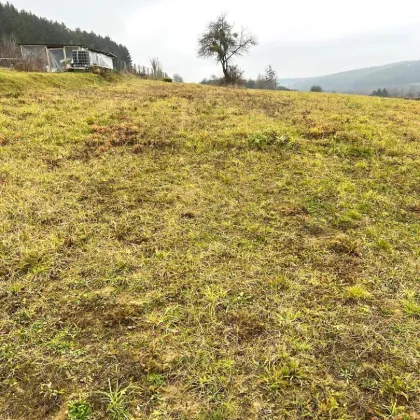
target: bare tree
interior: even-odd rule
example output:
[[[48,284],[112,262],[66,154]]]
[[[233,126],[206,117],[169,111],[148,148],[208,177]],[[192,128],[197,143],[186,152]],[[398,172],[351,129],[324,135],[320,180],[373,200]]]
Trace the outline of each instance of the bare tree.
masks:
[[[16,40],[14,36],[12,35],[8,37],[6,36],[0,37],[0,66],[7,67],[13,66],[19,61],[21,61],[21,53]]]
[[[229,84],[235,82],[232,77],[238,74],[238,68],[232,65],[233,58],[241,56],[248,52],[252,46],[257,45],[257,40],[255,36],[243,28],[238,32],[234,31],[233,25],[228,22],[226,14],[222,14],[213,22],[209,23],[208,27],[198,40],[198,56],[204,58],[212,58],[221,64],[225,82]]]
[[[183,78],[178,74],[174,74],[173,77],[173,81],[177,83],[183,83]]]
[[[152,57],[150,60],[150,64],[152,68],[153,74],[153,75],[155,78],[159,78],[163,77],[162,65],[158,57]]]
[[[266,82],[264,76],[260,74],[259,73],[256,82],[256,88],[259,89],[265,89],[266,87]]]
[[[16,39],[13,35],[9,36],[4,36],[0,38],[0,57],[5,58],[18,58],[19,55],[20,57],[20,52]]]
[[[275,71],[270,64],[265,71],[265,80],[266,88],[271,90],[275,90],[277,87],[277,75]]]

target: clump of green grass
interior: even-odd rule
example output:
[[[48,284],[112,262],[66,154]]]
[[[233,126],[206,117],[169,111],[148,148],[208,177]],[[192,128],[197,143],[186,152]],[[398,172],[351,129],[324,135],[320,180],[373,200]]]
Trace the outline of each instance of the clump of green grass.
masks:
[[[111,380],[108,380],[108,391],[98,391],[98,394],[102,395],[102,399],[106,406],[106,412],[110,420],[129,420],[131,417],[129,410],[129,398],[133,391],[133,386],[128,386],[124,388],[121,387],[118,381],[115,384],[115,386],[112,385]]]
[[[419,304],[413,300],[405,300],[403,304],[404,312],[408,315],[415,317],[420,317],[420,304]]]
[[[76,401],[69,403],[68,408],[68,416],[69,420],[89,420],[93,418],[93,411],[90,403],[84,400],[85,399],[81,399]]]
[[[255,148],[258,150],[262,150],[271,147],[280,147],[289,145],[294,144],[287,135],[278,133],[274,131],[265,131],[253,133],[249,135],[247,140],[250,147]]]
[[[280,364],[273,363],[269,363],[265,370],[264,374],[262,376],[263,381],[267,384],[268,389],[272,392],[277,392],[283,389],[293,385],[295,383],[300,383],[304,376],[303,370],[299,367],[299,361],[292,359],[287,360],[287,361]]]
[[[367,300],[371,298],[372,297],[371,293],[366,290],[362,285],[356,285],[346,288],[345,293],[345,297],[350,300],[356,300],[354,301],[363,300]]]
[[[269,281],[269,284],[274,290],[279,291],[283,291],[287,290],[291,287],[291,283],[287,277],[283,275],[279,275]]]

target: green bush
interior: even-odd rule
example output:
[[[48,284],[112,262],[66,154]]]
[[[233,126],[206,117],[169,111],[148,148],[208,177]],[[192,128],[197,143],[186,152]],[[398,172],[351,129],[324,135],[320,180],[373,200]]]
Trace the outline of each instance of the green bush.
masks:
[[[310,91],[313,92],[323,92],[323,91],[322,87],[318,85],[315,85],[311,87]]]
[[[171,83],[173,82],[172,78],[168,77],[166,77],[161,80],[165,82]]]

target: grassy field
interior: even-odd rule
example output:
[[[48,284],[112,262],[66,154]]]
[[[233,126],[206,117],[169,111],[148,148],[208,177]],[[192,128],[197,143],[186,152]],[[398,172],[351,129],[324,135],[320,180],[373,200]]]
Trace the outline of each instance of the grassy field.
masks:
[[[110,82],[93,75],[40,75],[0,71],[0,419],[213,419],[420,419],[419,374],[420,348],[420,102],[343,95],[255,91],[122,79]]]

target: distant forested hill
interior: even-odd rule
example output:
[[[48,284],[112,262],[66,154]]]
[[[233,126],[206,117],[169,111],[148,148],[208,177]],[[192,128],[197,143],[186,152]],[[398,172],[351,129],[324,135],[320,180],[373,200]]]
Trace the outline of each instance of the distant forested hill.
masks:
[[[323,76],[310,78],[296,79],[284,79],[279,82],[290,88],[300,90],[308,90],[314,85],[320,85],[325,91],[329,91],[363,93],[370,93],[374,90],[386,88],[406,95],[411,90],[417,90],[420,83],[420,61],[405,61],[382,66],[366,68],[349,71]]]
[[[18,43],[48,43],[85,45],[97,49],[112,53],[117,56],[119,61],[123,61],[131,66],[131,56],[126,46],[116,43],[107,36],[103,37],[92,32],[89,33],[78,28],[75,30],[68,29],[65,24],[51,21],[37,16],[29,12],[19,10],[9,3],[4,4],[0,3],[0,37],[14,37]]]

